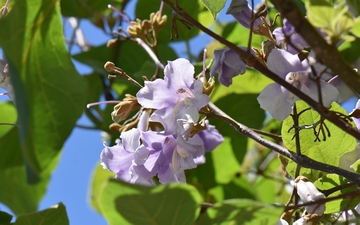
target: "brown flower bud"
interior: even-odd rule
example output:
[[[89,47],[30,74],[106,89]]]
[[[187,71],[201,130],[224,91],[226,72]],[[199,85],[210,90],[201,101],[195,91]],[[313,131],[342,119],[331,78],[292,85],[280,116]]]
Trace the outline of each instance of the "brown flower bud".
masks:
[[[104,67],[106,71],[111,72],[115,70],[115,64],[112,62],[109,61],[105,63]]]

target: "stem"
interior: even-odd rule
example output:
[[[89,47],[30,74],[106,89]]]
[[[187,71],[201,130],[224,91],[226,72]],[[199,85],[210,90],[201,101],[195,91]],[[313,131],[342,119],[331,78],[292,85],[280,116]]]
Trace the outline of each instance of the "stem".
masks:
[[[356,183],[360,183],[360,174],[353,173],[343,169],[322,163],[314,160],[304,155],[298,155],[295,153],[290,151],[286,148],[263,138],[258,134],[249,128],[242,124],[236,121],[229,116],[212,103],[210,101],[209,105],[210,112],[207,116],[210,118],[216,118],[220,119],[224,121],[230,125],[238,132],[243,135],[252,139],[258,143],[292,160],[300,166],[303,167],[318,170],[329,173],[334,173],[344,177],[350,181]]]
[[[330,68],[330,69],[341,77],[345,83],[358,93],[360,93],[360,76],[351,67],[344,59],[339,53],[336,47],[328,44],[316,29],[310,23],[304,16],[292,0],[270,0],[274,5],[276,9],[280,12],[283,17],[287,18],[289,22],[293,25],[295,29],[304,39],[312,48],[315,52],[317,57],[320,59],[322,63]]]

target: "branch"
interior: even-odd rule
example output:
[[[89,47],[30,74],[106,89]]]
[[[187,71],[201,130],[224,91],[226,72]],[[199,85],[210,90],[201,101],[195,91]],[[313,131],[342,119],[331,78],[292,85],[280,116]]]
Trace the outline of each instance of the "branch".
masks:
[[[344,59],[339,53],[336,47],[328,44],[316,29],[310,23],[304,16],[292,0],[270,0],[274,5],[277,10],[293,25],[295,29],[306,41],[312,48],[323,64],[327,66],[334,72],[339,75],[346,84],[359,94],[360,92],[360,75],[356,72],[353,69]]]
[[[287,82],[279,76],[268,69],[268,68],[258,61],[254,55],[239,48],[234,44],[228,41],[210,30],[202,25],[188,14],[180,8],[177,7],[172,3],[168,0],[162,0],[167,5],[180,16],[184,18],[190,23],[202,31],[220,42],[238,54],[243,61],[249,66],[254,68],[277,83],[284,87],[291,92],[306,102],[324,118],[328,120],[346,132],[358,139],[360,139],[360,132],[349,124],[344,121],[336,115],[336,113],[331,111],[325,107],[321,105],[304,93],[298,89]],[[300,20],[303,17],[299,17]],[[360,89],[360,86],[357,88]],[[354,73],[354,71],[351,72]]]
[[[210,118],[216,118],[220,119],[224,121],[230,125],[239,133],[243,135],[252,139],[258,143],[270,149],[275,151],[280,154],[292,160],[300,166],[302,167],[314,169],[322,171],[328,173],[332,173],[337,174],[344,177],[350,181],[356,183],[360,183],[360,174],[350,172],[346,170],[333,166],[322,163],[314,160],[304,155],[298,155],[295,153],[290,151],[286,148],[280,145],[274,143],[262,137],[251,129],[233,119],[225,113],[212,103],[210,101],[209,105],[210,112],[207,116]]]

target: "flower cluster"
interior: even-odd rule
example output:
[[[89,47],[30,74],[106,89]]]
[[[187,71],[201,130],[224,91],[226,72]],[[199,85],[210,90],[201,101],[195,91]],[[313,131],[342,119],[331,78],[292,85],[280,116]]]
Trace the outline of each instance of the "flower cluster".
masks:
[[[153,177],[157,176],[160,183],[182,182],[186,182],[184,170],[194,168],[200,163],[204,162],[204,153],[212,150],[223,141],[223,137],[219,134],[217,130],[204,119],[200,120],[199,111],[210,102],[209,97],[203,93],[203,82],[200,80],[194,80],[194,68],[190,62],[181,58],[174,61],[169,61],[164,70],[164,79],[157,79],[153,81],[145,81],[144,87],[140,89],[136,96],[138,103],[144,108],[154,110],[151,116],[147,110],[143,110],[139,120],[137,128],[133,128],[127,131],[122,132],[120,138],[115,146],[110,147],[106,145],[101,154],[101,162],[104,167],[115,173],[117,178],[130,182],[151,185],[155,184]],[[149,122],[156,125],[154,129],[149,129]]]
[[[317,56],[312,52],[308,53],[304,49],[309,47],[302,37],[297,33],[292,25],[285,19],[283,20],[284,27],[274,29],[271,25],[267,24],[263,14],[265,13],[255,13],[248,4],[246,0],[233,0],[228,10],[228,12],[243,26],[250,29],[250,24],[253,24],[252,32],[269,38],[267,45],[272,41],[271,48],[261,50],[255,49],[250,52],[256,55],[258,59],[262,59],[264,64],[273,72],[279,76],[284,80],[300,90],[314,100],[326,107],[330,107],[332,102],[341,100],[342,101],[352,94],[348,94],[339,96],[338,88],[342,88],[341,83],[339,79],[331,83],[326,82],[334,76],[329,73],[324,74],[323,66],[315,60]],[[299,98],[282,86],[276,83],[268,85],[259,95],[258,100],[261,108],[269,112],[272,117],[280,121],[288,117],[292,110],[294,104]],[[246,66],[242,59],[239,58],[236,53],[229,49],[224,49],[220,50],[215,50],[215,62],[210,73],[212,76],[217,72],[219,81],[223,85],[228,86],[232,84],[232,78],[238,75],[246,73]],[[270,29],[272,32],[270,39],[264,32],[257,32],[260,27]],[[240,49],[246,50],[245,46]],[[333,84],[337,83],[336,88]]]

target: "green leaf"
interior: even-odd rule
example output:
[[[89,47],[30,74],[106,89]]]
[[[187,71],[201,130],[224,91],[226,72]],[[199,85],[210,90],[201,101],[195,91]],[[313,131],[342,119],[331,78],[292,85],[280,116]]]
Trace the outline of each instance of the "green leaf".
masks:
[[[86,18],[95,17],[93,18],[98,18],[103,16],[105,12],[110,12],[110,11],[107,6],[107,3],[103,3],[105,2],[101,0],[83,0],[79,1],[61,1],[61,9],[62,15],[68,17]],[[113,0],[109,2],[117,8],[120,8],[123,2],[123,0]]]
[[[11,221],[13,216],[5,212],[1,211],[0,212],[0,224],[2,225],[6,225],[10,224]]]
[[[199,194],[195,188],[189,185],[183,184],[173,184],[154,187],[143,186],[131,184],[118,180],[110,180],[104,188],[100,197],[100,209],[110,225],[121,224],[155,224],[162,225],[174,224],[172,225],[180,224],[185,225],[193,223],[197,217],[200,211],[200,204],[202,200]]]
[[[52,172],[57,165],[60,154],[59,154],[53,159],[48,167],[40,174],[41,178],[41,181],[35,184],[28,184],[26,181],[26,169],[23,160],[18,130],[16,127],[14,127],[0,139],[0,149],[2,149],[0,160],[0,185],[1,189],[0,194],[0,201],[6,205],[17,215],[36,211],[38,207],[38,204],[44,195]]]
[[[360,47],[360,38],[355,38],[355,40],[351,42],[344,42],[339,48],[340,53],[343,58],[349,63],[353,63],[360,57],[360,53],[358,50]]]
[[[109,179],[115,177],[114,173],[110,172],[109,170],[105,169],[98,163],[94,171],[93,172],[90,190],[90,197],[89,195],[91,205],[97,212],[101,214],[99,203],[100,196],[103,189],[105,185],[108,181]]]
[[[84,81],[75,70],[65,46],[62,23],[60,12],[60,5],[58,0],[30,0],[16,2],[11,12],[0,21],[1,29],[6,32],[0,32],[0,44],[8,60],[11,77],[15,92],[17,109],[19,116],[20,133],[24,158],[30,182],[34,183],[39,181],[41,172],[47,168],[59,152],[65,141],[70,134],[77,120],[85,108],[86,86]]]
[[[307,11],[307,15],[309,20],[312,24],[313,26],[323,28],[329,28],[332,20],[336,17],[334,8],[333,7],[328,1],[324,0],[310,0],[305,3],[305,4]]]
[[[50,208],[38,212],[19,216],[14,224],[15,225],[64,225],[68,225],[69,223],[65,207],[62,203],[60,203]]]
[[[226,89],[218,88],[220,89],[215,91],[213,99],[217,99],[215,104],[230,116],[237,121],[251,128],[259,129],[262,125],[265,118],[265,112],[260,108],[258,103],[256,99],[259,94],[246,94],[244,93],[247,89],[240,90],[236,90],[236,92],[240,92],[245,94],[240,94],[230,93],[235,89]],[[243,160],[246,153],[248,139],[237,132],[229,125],[219,120],[211,120],[211,123],[214,124],[221,134],[231,138],[231,145],[233,153],[232,155],[228,155],[227,153],[223,152],[222,148],[218,147],[219,151],[214,152],[211,154],[220,154],[217,156],[213,155],[213,159],[219,160],[219,161],[236,159],[241,164]],[[228,176],[224,177],[220,174],[215,175],[225,181],[224,179],[229,178]],[[235,171],[224,169],[228,173]],[[222,167],[228,165],[226,162],[221,163],[226,163],[220,166]],[[236,104],[229,104],[229,102],[236,102]],[[217,98],[217,96],[222,96],[221,98]]]
[[[283,210],[283,207],[276,207],[258,202],[252,200],[242,199],[233,199],[214,204],[214,206],[206,210],[206,213],[202,214],[198,223],[198,225],[217,224],[252,225],[257,224],[274,224],[278,221]]]
[[[268,84],[273,83],[273,81],[266,77],[262,75],[258,72],[252,69],[247,68],[246,73],[242,75],[237,76],[233,78],[233,84],[228,87],[221,85],[216,85],[211,95],[211,100],[214,102],[218,101],[220,98],[224,97],[224,98],[228,95],[232,93],[241,94],[257,94],[261,92]],[[256,102],[251,105],[257,105],[260,110],[260,107],[255,98],[251,100]],[[241,109],[236,111],[240,112],[244,110],[242,109],[249,109],[250,108],[244,105],[246,107]],[[235,104],[234,107],[235,109]]]
[[[358,173],[360,173],[360,159],[358,160],[350,166],[350,167],[356,171]]]
[[[339,4],[334,5],[334,6],[325,0],[310,0],[306,2],[307,15],[309,20],[313,26],[321,28],[331,37],[340,38],[343,33],[348,31],[354,25],[354,21],[352,15],[348,11],[348,7],[345,3],[345,1],[340,1]]]
[[[227,138],[226,136],[224,142],[219,145],[215,150],[211,152],[212,158],[212,162],[214,166],[215,174],[215,180],[219,183],[225,184],[229,182],[234,178],[235,174],[240,172],[241,166],[240,168],[240,164],[236,159],[236,157],[233,148],[234,145],[231,144],[231,139]],[[244,142],[242,146],[246,146],[247,141],[243,139],[243,143]],[[235,151],[241,149],[238,144],[237,147]],[[208,161],[207,161],[206,163],[212,163]]]
[[[330,201],[327,201],[325,206],[326,208],[324,214],[329,214],[342,211],[353,208],[357,205],[359,204],[360,198],[360,197],[355,197],[357,198],[351,197],[352,198],[346,197],[342,198],[341,198]],[[315,182],[314,183],[314,184],[318,189],[323,191],[338,187],[347,183],[349,182],[344,178],[336,174],[327,174],[326,176],[322,177]],[[357,190],[357,188],[355,185],[350,187],[344,188],[338,191],[334,192],[327,196],[328,197],[333,197],[348,193],[349,192],[353,192]]]
[[[282,170],[280,168],[280,163],[279,158],[275,157],[271,162],[266,168],[263,172],[266,176],[258,176],[256,180],[252,185],[257,200],[262,202],[271,204],[277,202],[287,202],[290,196],[286,187],[288,183],[286,179],[284,178]]]
[[[250,33],[250,30],[244,27],[239,23],[235,20],[234,22],[226,24],[223,30],[222,36],[229,41],[230,41],[239,46],[248,46],[249,37]],[[261,45],[262,41],[264,41],[268,39],[263,36],[259,35],[252,35],[252,39],[251,46],[256,48],[261,49]],[[260,73],[254,70],[252,71],[259,74],[261,74]]]
[[[201,0],[201,1],[205,6],[211,13],[212,14],[214,19],[216,19],[217,14],[224,8],[226,1],[227,0]]]
[[[104,64],[108,61],[113,61],[117,67],[119,67],[130,76],[138,81],[142,81],[142,76],[148,76],[150,80],[150,78],[154,75],[156,68],[152,60],[148,55],[144,49],[137,44],[131,41],[121,41],[119,44],[118,49],[112,48],[108,48],[106,44],[93,48],[88,51],[73,55],[73,58],[92,67],[96,72],[103,75],[107,75],[108,73],[104,68]],[[160,60],[165,61],[169,59],[177,59],[176,52],[166,44],[159,44],[158,48]],[[143,67],[147,63],[153,65],[152,70],[148,70],[136,77],[135,78],[134,74],[139,72],[139,68]]]
[[[313,129],[303,129],[299,131],[300,147],[301,153],[314,160],[334,166],[339,166],[340,156],[347,152],[354,150],[357,144],[356,139],[328,121],[324,121],[330,133],[330,138],[324,126],[324,134],[320,133],[320,141],[314,141],[316,137],[315,137]],[[319,114],[315,111],[311,110],[307,104],[302,101],[297,101],[296,106],[298,113],[299,113],[306,109],[310,109],[300,115],[299,120],[299,126],[312,125],[319,122],[320,118]],[[290,151],[296,152],[296,145],[294,137],[295,133],[295,129],[291,129],[294,124],[292,117],[290,116],[283,122],[282,133],[284,144]],[[305,168],[301,168],[300,174],[306,177],[313,182],[322,176],[322,172],[315,170]],[[336,103],[332,103],[331,110],[347,116],[347,111]],[[290,161],[287,167],[288,172],[294,177],[297,164],[291,161]],[[318,131],[320,125],[318,125],[315,130]],[[324,142],[323,138],[327,138]]]
[[[360,37],[360,17],[357,17],[355,21],[355,25],[352,27],[351,31],[355,36]]]
[[[0,123],[1,123],[15,124],[17,121],[17,113],[14,104],[10,102],[3,102],[1,103],[0,104],[0,110],[1,114]],[[13,127],[14,126],[8,125],[2,125],[0,124],[0,137],[1,137],[11,130]]]
[[[226,184],[219,185],[215,187],[209,191],[211,195],[215,198],[215,201],[222,201],[227,199],[238,198],[242,198],[251,199],[255,200],[255,195],[253,187],[249,182],[245,176],[238,175],[241,177],[237,177],[230,182]]]

